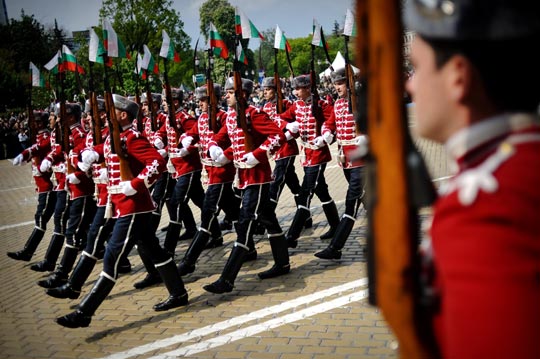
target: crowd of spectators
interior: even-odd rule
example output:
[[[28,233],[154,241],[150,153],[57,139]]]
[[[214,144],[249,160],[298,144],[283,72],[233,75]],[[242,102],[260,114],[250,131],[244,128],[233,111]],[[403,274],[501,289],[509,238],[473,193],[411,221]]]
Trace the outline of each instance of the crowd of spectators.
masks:
[[[22,112],[18,114],[14,112],[0,115],[0,160],[16,157],[21,152],[30,145],[29,140],[28,120],[26,112]]]

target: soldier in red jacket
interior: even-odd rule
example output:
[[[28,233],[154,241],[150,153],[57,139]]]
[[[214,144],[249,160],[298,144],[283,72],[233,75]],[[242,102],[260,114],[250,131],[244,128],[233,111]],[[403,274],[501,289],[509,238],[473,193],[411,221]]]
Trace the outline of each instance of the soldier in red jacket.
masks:
[[[411,59],[416,71],[406,85],[415,104],[416,130],[420,135],[445,145],[455,174],[442,189],[434,207],[430,233],[435,267],[435,281],[440,297],[440,310],[435,319],[435,332],[442,358],[540,358],[540,352],[540,127],[538,107],[540,100],[540,53],[537,48],[540,38],[540,3],[536,1],[489,1],[455,0],[439,2],[407,1],[405,13],[407,27],[417,33],[411,47]]]
[[[217,219],[218,212],[223,209],[227,217],[234,222],[238,221],[240,202],[239,198],[235,195],[232,185],[236,171],[233,162],[223,155],[219,161],[214,161],[209,155],[209,146],[212,142],[215,132],[225,125],[226,112],[218,108],[215,124],[211,125],[209,115],[209,99],[206,85],[195,90],[195,96],[199,103],[201,114],[198,119],[197,126],[193,126],[190,131],[182,135],[181,139],[182,147],[187,149],[196,146],[208,177],[208,181],[201,213],[201,225],[178,267],[181,275],[185,275],[194,272],[196,262],[204,249],[223,245],[223,237],[216,238],[216,228],[220,232]],[[221,86],[216,84],[213,89],[217,102],[221,97]],[[230,147],[225,151],[233,151]],[[210,236],[214,237],[209,243]]]
[[[236,228],[237,238],[228,260],[219,279],[214,283],[204,286],[205,290],[214,293],[220,293],[231,292],[234,286],[234,282],[250,249],[248,243],[253,234],[255,221],[258,220],[266,227],[275,263],[270,269],[258,274],[261,279],[270,278],[289,273],[290,269],[288,250],[284,234],[273,210],[269,205],[269,188],[272,181],[272,172],[269,160],[269,155],[275,152],[285,140],[282,130],[271,120],[267,114],[252,106],[247,106],[245,113],[246,124],[238,124],[236,109],[237,101],[235,94],[233,78],[228,78],[225,85],[227,105],[229,106],[225,123],[208,146],[210,156],[214,162],[225,163],[229,160],[233,162],[237,170],[235,185],[241,192],[242,199],[239,218]],[[253,90],[253,81],[246,79],[242,79],[242,94],[246,100]],[[247,126],[249,133],[244,132],[242,125]],[[249,142],[253,148],[246,147]]]
[[[316,257],[323,259],[340,259],[342,254],[341,251],[354,226],[361,200],[364,194],[364,162],[359,158],[354,158],[354,154],[358,146],[368,142],[365,135],[357,132],[356,126],[353,114],[349,110],[349,105],[347,87],[347,79],[345,73],[345,68],[340,68],[331,73],[331,78],[335,89],[339,97],[334,104],[332,115],[323,125],[321,131],[323,137],[331,135],[335,137],[338,145],[338,164],[342,169],[348,185],[345,202],[345,211],[330,243],[326,249],[315,254]],[[354,83],[349,87],[354,90]]]
[[[122,256],[127,255],[136,243],[138,248],[152,259],[170,294],[167,300],[154,306],[154,310],[162,311],[188,304],[188,295],[172,258],[167,252],[163,250],[154,234],[149,232],[148,222],[155,207],[148,189],[157,179],[165,168],[165,161],[157,151],[132,125],[139,109],[136,103],[118,95],[113,95],[116,116],[121,132],[115,139],[122,142],[122,153],[116,153],[116,147],[111,145],[112,133],[103,144],[93,148],[98,154],[98,160],[105,160],[108,172],[108,192],[112,215],[116,220],[111,237],[108,242],[103,262],[103,270],[92,290],[81,302],[76,311],[57,319],[58,324],[70,328],[87,327],[90,323],[93,315],[99,306],[111,291],[118,277],[117,269]],[[130,181],[124,177],[130,175],[121,173],[121,164],[123,160],[128,161],[127,166],[133,177]],[[83,162],[92,163],[96,158],[95,154],[84,156]]]
[[[321,118],[317,119],[312,112],[311,80],[309,75],[301,75],[294,78],[292,84],[296,91],[299,98],[284,113],[279,114],[280,118],[288,122],[297,122],[299,130],[298,134],[301,141],[301,146],[303,153],[302,165],[304,169],[304,176],[300,193],[297,200],[298,206],[292,223],[287,234],[288,246],[296,249],[299,236],[306,221],[310,216],[310,208],[311,200],[314,194],[320,199],[325,214],[330,227],[328,231],[321,235],[321,239],[331,239],[339,223],[339,216],[335,202],[330,195],[324,174],[327,164],[331,159],[329,144],[333,142],[331,134],[320,135],[320,127],[324,121],[330,117],[333,107],[321,99],[317,105],[321,107]]]
[[[41,163],[50,150],[51,146],[50,132],[47,128],[49,112],[34,111],[33,115],[37,131],[36,137],[32,146],[26,149],[13,160],[13,165],[19,165],[31,161],[32,163],[32,173],[36,186],[36,191],[38,194],[38,202],[35,215],[35,226],[23,249],[16,252],[8,252],[7,255],[15,260],[30,261],[34,253],[45,234],[47,224],[54,212],[56,201],[56,193],[53,189],[53,184],[51,180],[51,173],[47,171],[40,172]]]

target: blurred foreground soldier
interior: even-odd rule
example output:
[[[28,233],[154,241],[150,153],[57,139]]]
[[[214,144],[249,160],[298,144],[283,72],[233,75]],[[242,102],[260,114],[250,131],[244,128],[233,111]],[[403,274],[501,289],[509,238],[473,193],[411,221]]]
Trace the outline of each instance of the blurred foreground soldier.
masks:
[[[135,244],[151,258],[166,285],[170,295],[167,300],[154,306],[154,310],[162,311],[188,304],[188,296],[171,256],[162,249],[154,233],[150,233],[148,223],[155,207],[148,189],[157,179],[166,166],[162,157],[152,145],[138,132],[131,127],[138,110],[138,105],[121,96],[113,95],[116,115],[121,132],[118,139],[123,143],[123,154],[112,153],[111,144],[112,132],[103,144],[94,147],[93,155],[88,154],[82,157],[84,162],[89,163],[105,159],[109,176],[109,200],[113,215],[116,220],[111,237],[107,244],[103,264],[103,270],[91,291],[81,302],[75,311],[57,319],[57,323],[68,328],[86,327],[90,324],[93,314],[111,291],[118,277],[118,267],[121,257],[129,253]],[[125,155],[134,178],[129,181],[122,181],[120,174],[120,157]]]
[[[540,186],[540,124],[537,112],[540,99],[540,54],[537,48],[540,38],[540,3],[536,1],[428,1],[409,0],[405,9],[408,28],[418,33],[412,45],[412,61],[416,73],[406,84],[416,106],[417,130],[420,135],[445,145],[456,172],[435,204],[430,232],[436,273],[435,283],[440,293],[440,311],[435,318],[436,335],[443,358],[540,358]]]
[[[26,149],[13,160],[13,165],[20,165],[32,160],[32,173],[36,186],[36,191],[38,194],[38,202],[35,215],[35,226],[23,249],[16,252],[8,252],[7,254],[11,259],[26,261],[30,261],[34,253],[45,234],[47,224],[54,212],[56,201],[56,193],[53,189],[53,184],[51,180],[51,172],[46,171],[40,172],[41,163],[50,150],[51,146],[50,132],[47,128],[47,124],[49,116],[49,112],[34,111],[34,120],[36,125],[37,133],[32,146]]]
[[[363,169],[364,165],[363,161],[359,158],[353,159],[353,157],[358,145],[367,143],[366,136],[357,131],[353,115],[349,110],[349,105],[346,73],[345,68],[341,68],[331,73],[331,78],[335,89],[339,97],[334,105],[334,110],[330,118],[323,125],[321,131],[323,137],[328,136],[335,136],[338,146],[338,164],[342,169],[348,185],[345,202],[345,212],[341,218],[339,223],[330,243],[326,249],[315,254],[316,257],[323,259],[340,259],[342,254],[341,251],[345,244],[354,226],[358,211],[364,191]],[[354,84],[350,84],[350,88],[354,90]]]

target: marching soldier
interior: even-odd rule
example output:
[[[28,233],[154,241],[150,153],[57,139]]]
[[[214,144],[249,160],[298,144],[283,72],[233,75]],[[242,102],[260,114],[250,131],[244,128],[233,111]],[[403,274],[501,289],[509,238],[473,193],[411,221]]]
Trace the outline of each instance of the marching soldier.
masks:
[[[235,195],[232,185],[236,171],[233,163],[226,156],[222,156],[219,161],[215,161],[208,155],[209,145],[213,139],[214,133],[225,124],[226,112],[220,109],[215,115],[216,122],[212,125],[209,116],[209,99],[206,85],[195,90],[195,96],[199,103],[201,114],[198,119],[197,126],[193,126],[192,130],[182,135],[181,139],[182,147],[188,149],[192,146],[198,147],[201,160],[208,175],[208,187],[205,193],[201,214],[201,225],[178,267],[181,275],[186,275],[194,272],[197,260],[204,249],[217,247],[223,245],[223,237],[216,237],[214,232],[217,225],[217,217],[219,210],[223,209],[227,217],[235,222],[238,220],[240,203],[239,198]],[[221,97],[221,86],[214,84],[214,93],[217,102]],[[209,243],[210,235],[213,237]],[[229,146],[228,151],[233,151]],[[214,129],[212,126],[219,127]]]
[[[324,173],[327,164],[331,159],[329,145],[333,140],[331,134],[319,135],[321,122],[330,117],[333,108],[321,99],[317,105],[321,107],[322,119],[317,119],[312,112],[311,93],[311,80],[309,75],[301,75],[294,78],[292,85],[297,93],[298,98],[284,113],[279,114],[280,118],[288,122],[296,121],[299,128],[298,132],[304,156],[302,163],[304,174],[300,193],[297,200],[298,204],[297,211],[287,234],[289,248],[297,248],[297,242],[305,222],[310,216],[310,204],[314,193],[321,200],[324,213],[330,226],[329,230],[319,238],[328,239],[332,238],[340,221],[336,205],[329,192]]]
[[[50,172],[40,170],[41,163],[50,150],[51,146],[50,132],[47,128],[47,123],[49,116],[49,112],[34,111],[33,115],[36,126],[37,132],[34,144],[13,159],[13,165],[20,165],[26,162],[32,161],[32,173],[38,195],[38,201],[35,216],[35,226],[23,249],[16,252],[8,252],[7,254],[11,259],[26,261],[30,261],[34,253],[45,234],[47,224],[54,212],[56,201],[56,193],[53,189],[53,185]]]
[[[66,241],[62,258],[59,267],[48,278],[38,281],[38,285],[44,288],[54,288],[59,286],[65,284],[76,260],[79,250],[86,241],[87,230],[94,217],[96,206],[93,196],[94,190],[94,184],[88,172],[77,170],[75,160],[76,154],[85,147],[86,133],[82,127],[81,122],[81,116],[82,110],[80,105],[76,103],[66,103],[66,114],[67,118],[61,120],[62,126],[69,126],[70,133],[69,137],[70,151],[67,157],[67,173],[66,180],[68,188],[70,205],[69,216],[66,229],[65,236]]]
[[[363,179],[364,175],[363,170],[364,163],[360,158],[353,159],[353,154],[358,146],[367,142],[365,135],[357,134],[355,121],[353,115],[349,110],[347,87],[347,81],[345,68],[340,68],[331,73],[331,78],[335,89],[339,98],[334,104],[334,110],[331,116],[323,125],[321,132],[324,137],[335,136],[338,146],[339,159],[338,164],[342,168],[348,184],[345,203],[345,212],[342,217],[330,243],[326,249],[315,254],[315,256],[324,259],[340,259],[342,254],[341,250],[344,246],[347,239],[353,228],[364,190]],[[354,90],[354,84],[350,84],[350,88]]]
[[[229,106],[225,123],[209,145],[209,152],[212,160],[221,163],[226,162],[224,157],[233,162],[237,170],[237,177],[234,185],[241,190],[242,199],[239,218],[236,228],[237,238],[227,262],[219,279],[215,282],[205,286],[205,290],[217,294],[231,292],[246,255],[251,250],[248,243],[253,234],[255,221],[258,220],[266,227],[275,263],[271,268],[258,274],[261,279],[271,278],[289,273],[290,269],[288,250],[284,234],[275,214],[268,205],[269,199],[269,188],[272,181],[272,172],[267,155],[275,152],[285,140],[283,133],[268,116],[267,114],[252,106],[247,106],[245,114],[246,126],[249,126],[249,133],[244,132],[241,124],[237,123],[237,114],[235,108],[237,101],[235,94],[233,78],[228,78],[225,85],[227,105]],[[246,79],[242,79],[242,94],[246,101],[253,89],[253,81]],[[253,148],[246,147],[250,141]],[[231,150],[222,150],[230,146]]]
[[[439,2],[410,1],[406,3],[405,17],[408,28],[417,32],[411,46],[411,59],[416,71],[406,85],[415,104],[416,116],[416,130],[419,135],[444,144],[456,173],[441,191],[434,207],[430,233],[435,269],[435,284],[440,297],[440,310],[434,318],[436,337],[442,358],[540,358],[540,223],[538,216],[540,205],[540,121],[537,113],[540,100],[540,55],[537,48],[540,38],[540,6],[539,2],[510,0],[490,1],[455,0]]]
[[[148,222],[155,207],[148,189],[162,173],[166,165],[164,159],[151,144],[132,127],[133,120],[137,115],[139,109],[136,103],[118,95],[112,95],[121,134],[116,138],[122,142],[125,153],[115,153],[111,147],[111,134],[103,144],[93,148],[98,154],[99,160],[104,159],[108,170],[108,180],[109,200],[112,207],[113,216],[116,220],[111,237],[108,242],[103,262],[103,270],[92,290],[80,303],[77,310],[56,320],[58,324],[70,328],[87,327],[90,323],[93,315],[115,285],[118,275],[117,269],[120,259],[128,253],[136,243],[139,249],[151,258],[163,279],[170,294],[167,300],[154,306],[154,310],[161,311],[187,305],[188,295],[171,256],[163,250],[154,234],[149,232]],[[129,181],[122,181],[120,173],[120,164],[122,160],[127,160],[135,178]],[[92,163],[96,157],[92,150],[82,157],[82,161],[88,164]]]

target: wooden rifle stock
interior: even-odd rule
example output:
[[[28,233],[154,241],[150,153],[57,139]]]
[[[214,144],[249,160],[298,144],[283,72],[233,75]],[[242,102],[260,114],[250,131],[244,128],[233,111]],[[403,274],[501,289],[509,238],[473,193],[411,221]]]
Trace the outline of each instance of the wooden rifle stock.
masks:
[[[141,132],[144,130],[142,119],[143,119],[143,115],[141,99],[139,94],[138,85],[137,85],[135,97],[135,101],[139,107],[140,111],[138,111],[137,116],[136,122],[137,124],[137,129],[140,133]]]
[[[210,48],[208,51],[208,64],[206,72],[206,82],[208,102],[208,106],[209,126],[210,130],[216,133],[220,130],[217,122],[217,116],[218,108],[217,99],[215,95],[213,82],[212,78],[213,58],[213,50]]]
[[[150,90],[148,78],[147,76],[146,83],[146,95],[148,104],[149,112],[151,123],[151,131],[153,132],[157,130],[156,117],[156,113],[154,109],[153,103],[153,99],[152,94]]]
[[[237,123],[242,129],[244,133],[244,144],[246,152],[252,152],[254,148],[250,125],[247,122],[246,113],[247,105],[247,101],[244,96],[242,88],[242,79],[239,71],[234,71],[233,75],[235,88],[236,108]]]
[[[129,181],[134,178],[127,157],[122,148],[121,140],[120,135],[122,131],[116,117],[116,113],[112,96],[110,92],[105,92],[105,98],[109,124],[111,152],[116,154],[119,160],[120,172],[120,176],[122,181]]]
[[[93,141],[94,145],[98,145],[102,143],[102,139],[101,128],[102,127],[100,113],[99,113],[97,97],[96,93],[92,91],[90,94],[91,111],[93,123],[92,129],[93,135]]]
[[[62,151],[66,154],[66,158],[67,174],[71,174],[76,171],[72,164],[70,157],[71,146],[70,145],[70,127],[68,123],[66,111],[66,104],[64,100],[60,100],[60,119],[62,131],[62,136],[61,145]]]
[[[367,112],[355,115],[362,116],[357,123],[365,122],[370,140],[370,150],[366,158],[366,185],[368,222],[368,271],[370,303],[379,306],[386,320],[399,341],[400,357],[413,359],[438,357],[433,335],[433,331],[429,326],[430,319],[422,300],[420,280],[420,262],[418,250],[419,238],[419,207],[428,205],[435,195],[428,175],[410,137],[403,97],[402,54],[403,33],[399,0],[357,0],[356,16],[359,27],[356,46],[358,63],[362,74],[363,95],[367,97]],[[418,194],[422,192],[428,192],[423,197]]]

